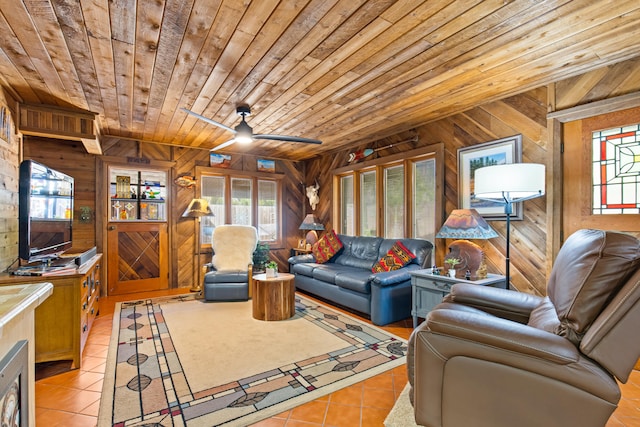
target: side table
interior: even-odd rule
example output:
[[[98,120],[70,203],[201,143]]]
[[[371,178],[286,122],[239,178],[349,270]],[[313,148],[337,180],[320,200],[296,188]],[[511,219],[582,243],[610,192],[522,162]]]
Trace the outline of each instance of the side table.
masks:
[[[430,274],[431,269],[411,271],[412,297],[412,308],[411,312],[413,319],[413,327],[417,328],[417,321],[418,317],[425,317],[450,291],[452,285],[456,283],[469,283],[482,286],[490,286],[500,288],[505,288],[506,284],[505,275],[489,274],[487,278],[473,281],[459,278],[452,278],[448,276]]]
[[[291,248],[290,252],[291,256],[294,256],[308,254],[312,253],[312,251],[311,249],[301,248]]]
[[[287,273],[278,273],[277,277],[271,277],[267,278],[265,274],[260,274],[253,276],[252,285],[253,289],[252,296],[252,311],[253,319],[271,321],[284,320],[290,318],[295,314],[295,296],[294,275]]]

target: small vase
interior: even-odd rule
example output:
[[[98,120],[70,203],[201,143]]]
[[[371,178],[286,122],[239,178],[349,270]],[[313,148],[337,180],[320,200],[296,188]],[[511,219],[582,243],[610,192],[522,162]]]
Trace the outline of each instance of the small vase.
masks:
[[[456,270],[454,269],[449,269],[448,271],[449,277],[454,278],[456,277]]]
[[[266,277],[268,278],[272,278],[277,277],[277,270],[272,268],[266,268]]]

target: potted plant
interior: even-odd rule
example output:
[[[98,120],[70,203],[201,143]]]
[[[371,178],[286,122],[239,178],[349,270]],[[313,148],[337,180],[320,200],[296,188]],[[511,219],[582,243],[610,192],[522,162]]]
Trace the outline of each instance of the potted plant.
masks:
[[[258,242],[257,246],[253,254],[253,268],[254,272],[265,272],[265,265],[269,262],[269,258],[270,246],[266,243]]]
[[[266,277],[276,277],[277,275],[278,266],[276,262],[274,261],[269,261],[265,266]]]
[[[444,260],[445,264],[447,264],[448,268],[448,272],[449,276],[453,278],[456,277],[456,273],[455,266],[461,263],[461,260],[457,258],[453,257],[452,258],[448,258]]]

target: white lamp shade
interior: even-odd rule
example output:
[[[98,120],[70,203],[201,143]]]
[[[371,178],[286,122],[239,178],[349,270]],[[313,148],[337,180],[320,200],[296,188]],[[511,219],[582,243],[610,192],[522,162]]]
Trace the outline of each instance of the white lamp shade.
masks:
[[[505,198],[513,202],[539,197],[545,195],[545,166],[541,164],[525,163],[508,164],[484,167],[476,170],[474,176],[474,197],[481,199],[487,199],[504,200]]]

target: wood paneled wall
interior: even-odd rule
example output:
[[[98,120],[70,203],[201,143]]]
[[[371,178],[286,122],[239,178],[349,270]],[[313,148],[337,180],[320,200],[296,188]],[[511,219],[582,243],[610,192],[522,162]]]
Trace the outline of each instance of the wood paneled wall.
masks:
[[[523,136],[523,162],[545,163],[547,146],[546,131],[546,89],[542,88],[485,105],[448,118],[424,125],[414,130],[388,138],[367,146],[355,147],[351,150],[320,157],[308,162],[308,176],[318,176],[321,183],[321,202],[318,209],[319,218],[332,227],[331,208],[329,201],[332,197],[332,169],[348,165],[348,154],[356,149],[381,147],[410,138],[417,133],[419,142],[394,147],[374,153],[374,157],[382,157],[443,142],[445,148],[444,187],[444,212],[440,221],[444,222],[449,212],[458,207],[457,149],[518,134]],[[522,291],[544,295],[545,281],[545,248],[546,206],[544,197],[524,203],[524,221],[512,221],[511,234],[511,273],[514,286]],[[500,237],[480,243],[485,250],[489,272],[504,274],[505,263],[504,256],[506,245],[506,229],[504,221],[492,221],[490,225],[497,231]],[[441,266],[446,246],[451,242],[436,238],[436,263]]]
[[[272,255],[285,270],[290,249],[304,233],[297,229],[305,214],[312,213],[303,189],[318,179],[320,202],[315,213],[327,228],[332,228],[332,171],[347,165],[349,152],[368,147],[383,147],[419,135],[419,142],[392,147],[375,153],[373,157],[382,157],[441,142],[445,147],[444,190],[445,201],[442,219],[458,205],[457,184],[457,149],[516,134],[523,134],[523,161],[548,164],[548,175],[557,176],[554,160],[560,141],[550,137],[546,116],[548,111],[559,110],[640,90],[640,60],[632,60],[556,83],[548,88],[541,88],[500,100],[369,144],[315,158],[302,163],[276,160],[276,172],[285,174],[282,211],[286,241],[282,248],[273,248]],[[524,202],[524,221],[512,221],[511,240],[511,261],[514,286],[521,291],[544,295],[549,254],[547,230],[552,228],[553,217],[547,209],[550,196]],[[84,151],[81,143],[33,137],[25,138],[25,157],[30,157],[75,176],[78,193],[75,216],[79,218],[79,207],[88,205],[95,212],[95,158]],[[0,170],[4,186],[0,190],[2,201],[0,213],[0,259],[4,267],[17,256],[17,175],[19,160],[17,137],[10,145],[0,141],[0,161],[4,166]],[[195,193],[195,189],[171,188],[171,239],[172,287],[191,287],[193,279],[193,223],[179,217]],[[137,157],[174,162],[170,180],[183,173],[193,173],[196,166],[208,166],[208,152],[203,150],[172,147],[166,145],[107,139],[102,141],[104,156],[122,158]],[[504,273],[505,221],[492,221],[492,225],[501,236],[483,243],[490,271]],[[84,247],[102,244],[96,236],[95,221],[90,224],[77,224],[74,230],[74,245]],[[255,157],[249,155],[233,156],[233,169],[255,171]],[[441,254],[448,243],[437,238],[435,244]],[[559,211],[562,206],[554,205],[551,210]]]
[[[196,276],[194,258],[194,220],[181,218],[182,213],[196,194],[197,188],[183,188],[172,184],[175,177],[184,174],[195,174],[196,167],[209,167],[209,152],[204,150],[174,147],[158,144],[140,143],[121,140],[102,145],[106,156],[127,157],[138,157],[175,162],[168,179],[171,186],[169,193],[170,197],[170,253],[172,276],[170,282],[172,287],[191,287]],[[288,265],[289,249],[297,244],[297,239],[300,234],[298,227],[303,217],[302,207],[303,197],[302,179],[304,167],[302,163],[276,159],[276,173],[284,174],[283,185],[283,201],[282,210],[285,241],[283,247],[271,247],[271,257],[279,263],[281,270],[286,271]],[[257,168],[257,157],[248,155],[232,155],[231,169],[240,171],[255,172]],[[201,263],[210,262],[210,252],[201,254]]]
[[[12,266],[17,260],[18,254],[18,201],[19,179],[20,147],[19,137],[12,131],[9,141],[0,137],[0,272]],[[15,130],[17,102],[8,94],[0,88],[0,107],[6,107],[11,114],[12,129]]]
[[[321,201],[316,212],[320,219],[329,227],[333,227],[334,220],[331,216],[332,184],[332,170],[348,165],[348,154],[359,149],[382,147],[418,134],[419,142],[410,148],[416,148],[441,142],[445,147],[445,170],[444,183],[445,207],[442,222],[453,209],[458,207],[457,151],[462,148],[521,133],[523,137],[523,162],[541,163],[547,165],[547,177],[557,181],[561,173],[560,164],[557,160],[561,142],[548,128],[547,113],[635,92],[640,91],[640,58],[607,67],[555,83],[548,88],[540,88],[484,105],[467,111],[373,143],[315,158],[307,162],[307,183],[317,178],[321,185],[320,192]],[[510,249],[512,284],[520,291],[546,296],[546,285],[550,262],[558,248],[548,244],[547,240],[554,236],[547,236],[548,230],[556,230],[561,224],[553,224],[562,208],[558,203],[548,209],[548,203],[559,189],[547,182],[547,196],[524,202],[524,220],[511,222]],[[504,274],[506,245],[506,222],[492,220],[490,224],[500,236],[482,243],[486,254],[489,271]],[[440,265],[447,242],[438,238],[434,243],[436,247],[436,260]],[[383,157],[410,149],[405,146],[377,152],[374,157]]]

